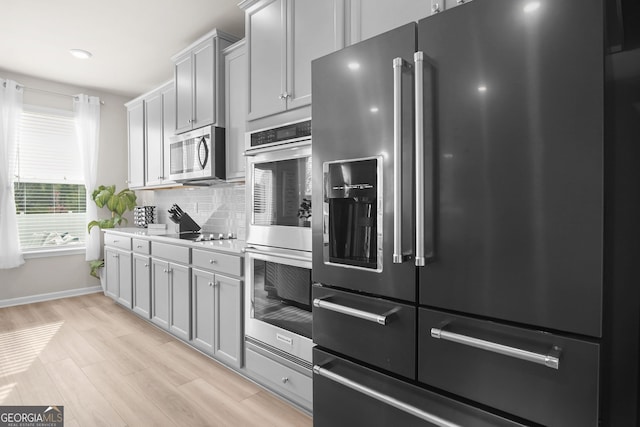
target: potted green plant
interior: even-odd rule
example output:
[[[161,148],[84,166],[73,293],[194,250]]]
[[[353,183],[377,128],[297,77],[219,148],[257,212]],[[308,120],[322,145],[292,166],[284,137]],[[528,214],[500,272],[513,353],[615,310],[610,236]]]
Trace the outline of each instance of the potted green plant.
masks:
[[[111,213],[111,218],[93,220],[88,223],[88,233],[94,227],[98,227],[102,229],[114,228],[118,225],[129,221],[123,216],[126,212],[134,209],[136,205],[136,194],[128,188],[116,193],[116,185],[106,186],[101,185],[93,191],[91,198],[96,204],[100,208],[106,207]],[[102,279],[101,270],[104,266],[104,259],[90,261],[90,275]]]

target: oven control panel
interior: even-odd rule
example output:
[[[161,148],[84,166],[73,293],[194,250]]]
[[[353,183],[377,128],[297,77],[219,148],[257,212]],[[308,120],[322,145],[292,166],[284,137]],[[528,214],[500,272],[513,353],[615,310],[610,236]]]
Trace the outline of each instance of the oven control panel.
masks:
[[[268,144],[279,143],[296,140],[302,138],[306,138],[311,136],[311,120],[308,120],[279,127],[258,131],[251,134],[251,147],[256,147]]]

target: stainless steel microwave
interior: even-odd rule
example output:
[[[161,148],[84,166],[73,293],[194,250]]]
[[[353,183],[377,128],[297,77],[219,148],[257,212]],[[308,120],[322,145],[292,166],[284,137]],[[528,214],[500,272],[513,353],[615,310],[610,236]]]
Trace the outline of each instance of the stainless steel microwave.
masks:
[[[207,126],[175,136],[170,139],[170,170],[169,179],[179,182],[191,181],[220,180],[226,179],[225,160],[225,131],[223,127]]]

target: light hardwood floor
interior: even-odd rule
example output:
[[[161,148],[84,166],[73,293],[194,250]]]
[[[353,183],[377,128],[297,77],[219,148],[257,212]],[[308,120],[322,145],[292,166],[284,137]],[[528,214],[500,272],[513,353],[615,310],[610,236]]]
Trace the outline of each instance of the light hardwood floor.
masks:
[[[64,405],[66,426],[312,426],[311,418],[263,389],[132,314],[101,294],[93,294],[84,296],[0,309],[0,405]]]

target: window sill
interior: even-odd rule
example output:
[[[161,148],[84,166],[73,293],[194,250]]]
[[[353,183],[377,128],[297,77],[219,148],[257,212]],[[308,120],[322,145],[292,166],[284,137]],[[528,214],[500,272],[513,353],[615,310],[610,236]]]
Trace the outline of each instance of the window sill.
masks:
[[[44,258],[49,257],[66,256],[83,254],[87,253],[85,247],[74,247],[72,248],[41,249],[29,250],[23,252],[23,256],[25,260],[27,259]]]

